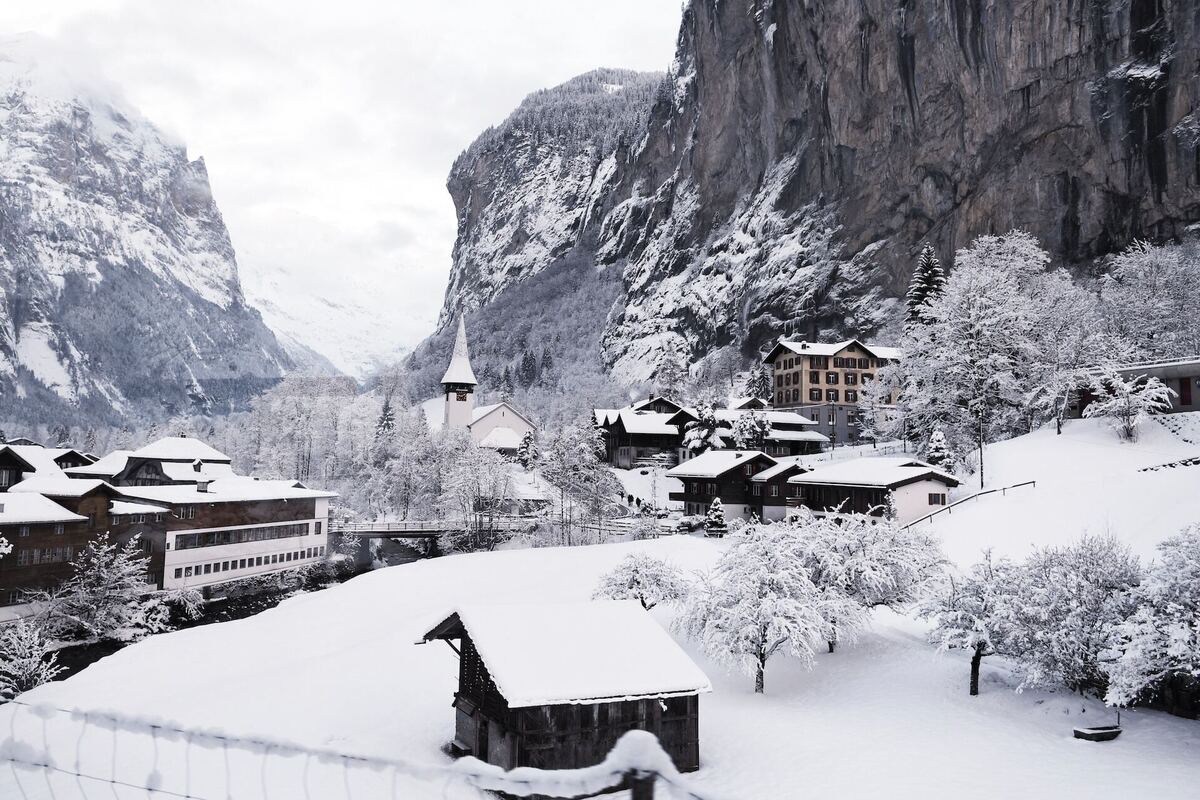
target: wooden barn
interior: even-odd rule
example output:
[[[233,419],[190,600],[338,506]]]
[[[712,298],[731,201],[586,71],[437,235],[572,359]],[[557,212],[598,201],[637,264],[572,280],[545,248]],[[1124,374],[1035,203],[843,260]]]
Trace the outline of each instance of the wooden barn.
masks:
[[[712,690],[705,674],[637,602],[628,601],[597,601],[565,604],[469,606],[460,608],[424,635],[422,643],[439,639],[448,641],[459,657],[459,685],[453,705],[456,710],[454,750],[506,769],[523,766],[551,769],[575,768],[600,764],[624,732],[640,728],[656,735],[681,772],[699,769],[699,694]]]

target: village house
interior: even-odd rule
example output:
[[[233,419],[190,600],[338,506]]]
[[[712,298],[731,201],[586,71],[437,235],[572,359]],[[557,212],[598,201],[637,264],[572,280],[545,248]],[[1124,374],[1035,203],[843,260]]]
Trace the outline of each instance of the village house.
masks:
[[[790,506],[803,506],[818,514],[837,513],[853,513],[881,516],[892,511],[901,524],[906,524],[937,510],[947,504],[949,490],[960,483],[955,477],[929,464],[916,459],[899,457],[866,457],[819,467],[791,476],[786,480],[795,493],[787,499]]]
[[[788,484],[789,479],[810,470],[803,462],[803,458],[799,456],[778,458],[776,464],[754,474],[751,478],[751,504],[754,514],[762,521],[778,521],[786,518],[790,499],[793,505],[800,492],[800,486]]]
[[[765,410],[744,407],[739,409],[714,409],[714,416],[718,425],[718,438],[723,449],[736,449],[733,429],[739,418],[752,411],[762,415],[770,423],[770,431],[762,449],[770,456],[794,456],[821,452],[829,442],[829,438],[818,431],[816,422],[794,411]],[[698,419],[697,411],[692,408],[683,408],[667,421],[683,433],[688,424]]]
[[[636,729],[652,732],[681,772],[699,768],[699,695],[711,691],[710,681],[664,629],[635,601],[597,601],[559,604],[478,605],[461,607],[423,635],[421,643],[445,639],[458,655],[458,689],[454,696],[455,728],[452,750],[460,755],[470,755],[504,769],[523,767],[564,770],[600,764],[624,732]]]
[[[901,352],[896,348],[864,343],[856,339],[833,343],[780,340],[763,361],[773,369],[774,408],[796,410],[817,421],[817,430],[836,444],[858,441],[860,428],[858,401],[863,384],[874,379],[877,370],[902,358]]]
[[[102,479],[115,486],[148,486],[193,484],[201,480],[213,480],[234,475],[231,458],[200,440],[184,436],[162,438],[134,451],[115,451],[92,463],[65,469],[64,472],[72,477]]]
[[[536,435],[537,428],[527,416],[505,401],[477,407],[475,394],[478,382],[471,364],[464,320],[460,318],[450,362],[442,378],[442,395],[426,401],[419,407],[432,430],[451,429],[466,430],[477,446],[495,450],[506,456],[514,456],[526,434]]]
[[[683,502],[686,515],[697,515],[705,513],[715,497],[721,499],[727,518],[748,517],[757,510],[758,506],[753,493],[751,478],[757,473],[775,465],[777,460],[759,451],[710,450],[667,471],[666,476],[681,480],[683,491],[669,493],[669,500]]]

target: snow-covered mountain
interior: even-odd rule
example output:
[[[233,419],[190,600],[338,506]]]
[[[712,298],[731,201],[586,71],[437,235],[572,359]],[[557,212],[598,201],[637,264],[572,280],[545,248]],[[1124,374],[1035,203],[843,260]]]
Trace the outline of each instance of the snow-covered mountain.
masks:
[[[593,126],[594,92],[567,91],[572,83],[533,96],[503,125],[484,134],[457,163],[448,183],[459,214],[459,235],[441,325],[457,312],[520,293],[522,283],[570,250],[579,268],[596,267],[622,287],[599,336],[605,361],[623,381],[649,377],[668,346],[697,355],[730,345],[751,351],[783,331],[809,336],[890,333],[916,253],[929,240],[946,259],[979,234],[1024,227],[1066,263],[1085,264],[1138,238],[1171,238],[1200,217],[1200,80],[1193,66],[1200,57],[1200,23],[1187,4],[1115,0],[1070,4],[1044,0],[917,6],[885,0],[832,0],[820,3],[691,1],[684,11],[675,61],[666,81],[641,96],[653,105],[630,116],[619,142],[578,148],[579,132]]]
[[[161,415],[187,411],[228,409],[279,378],[293,362],[259,316],[243,299],[234,250],[211,191],[203,160],[188,160],[186,148],[145,119],[87,65],[75,63],[73,54],[35,36],[0,41],[0,405],[8,416],[88,415],[93,419],[114,419],[131,414]]]

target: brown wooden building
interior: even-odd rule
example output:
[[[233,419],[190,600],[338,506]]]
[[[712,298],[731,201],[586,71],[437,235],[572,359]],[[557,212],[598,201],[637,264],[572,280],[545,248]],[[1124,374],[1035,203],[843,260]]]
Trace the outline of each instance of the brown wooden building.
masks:
[[[704,514],[715,498],[720,497],[728,518],[746,517],[751,513],[756,502],[753,495],[751,479],[754,475],[775,465],[777,460],[759,451],[713,450],[689,460],[667,471],[667,476],[679,479],[683,485],[683,492],[670,492],[669,500],[684,502],[685,513],[692,515]]]
[[[681,772],[699,768],[699,694],[712,691],[708,678],[638,603],[628,601],[598,601],[581,603],[472,606],[460,608],[425,634],[421,643],[439,639],[449,641],[459,658],[459,683],[454,702],[456,722],[452,749],[506,769],[522,766],[555,769],[583,767],[601,763],[623,733],[636,728],[654,733]]]

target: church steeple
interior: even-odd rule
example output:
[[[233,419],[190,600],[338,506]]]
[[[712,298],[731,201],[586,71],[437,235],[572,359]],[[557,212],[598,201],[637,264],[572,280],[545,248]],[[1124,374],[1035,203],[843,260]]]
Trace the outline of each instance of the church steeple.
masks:
[[[474,389],[478,382],[470,363],[464,318],[460,316],[454,347],[449,365],[441,381],[445,396],[445,408],[444,423],[446,427],[465,428],[471,424],[474,407]]]

